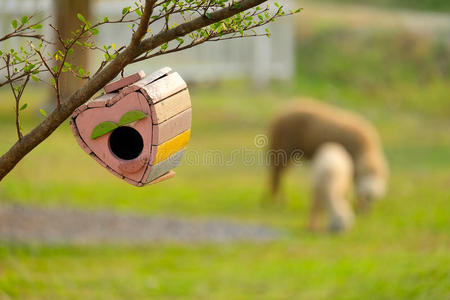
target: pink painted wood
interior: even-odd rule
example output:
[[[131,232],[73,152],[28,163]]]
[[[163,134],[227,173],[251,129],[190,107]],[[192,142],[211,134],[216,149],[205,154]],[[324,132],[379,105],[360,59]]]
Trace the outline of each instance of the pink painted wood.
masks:
[[[125,96],[120,93],[118,94],[112,98],[111,98],[107,101],[106,106],[111,106],[118,102],[119,101]]]
[[[95,153],[91,152],[90,155],[94,160],[95,160],[101,165],[106,168],[109,167],[100,159],[99,159]]]
[[[149,105],[141,93],[133,93],[124,97],[120,101],[109,107],[101,107],[88,109],[79,114],[75,119],[75,123],[82,140],[95,154],[95,155],[109,167],[111,172],[119,177],[125,177],[137,183],[141,181],[146,170],[145,166],[146,162],[150,162],[150,156],[152,136],[152,123]],[[132,110],[139,110],[145,113],[148,117],[138,121],[132,126],[141,134],[144,143],[144,147],[141,153],[136,159],[130,160],[123,160],[115,156],[109,149],[109,139],[111,132],[104,135],[96,139],[91,139],[92,130],[100,123],[106,121],[111,121],[117,123],[123,114]]]
[[[110,83],[105,86],[104,89],[106,93],[110,93],[116,91],[117,91],[138,81],[145,77],[145,75],[144,71],[140,71],[140,72],[132,74],[133,75],[128,76],[116,81]]]
[[[103,94],[92,100],[87,103],[87,107],[89,108],[102,107],[107,105],[108,101],[109,101],[120,94],[117,93],[110,93],[106,94]]]
[[[84,142],[80,136],[80,135],[73,119],[70,119],[70,125],[76,140],[84,152],[85,152],[90,155],[92,152],[92,151]]]
[[[74,118],[82,112],[88,108],[87,104],[84,104],[82,105],[75,110],[72,116],[72,118]]]

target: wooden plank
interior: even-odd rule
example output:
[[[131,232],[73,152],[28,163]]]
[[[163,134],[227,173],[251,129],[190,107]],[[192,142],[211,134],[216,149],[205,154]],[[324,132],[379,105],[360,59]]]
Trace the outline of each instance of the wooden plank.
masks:
[[[80,135],[74,119],[70,119],[70,126],[72,130],[74,136],[76,140],[82,149],[84,151],[88,154],[90,155],[93,151],[89,148],[83,140]]]
[[[92,108],[101,107],[107,106],[107,103],[113,98],[119,94],[117,93],[109,93],[107,94],[103,94],[90,101],[87,103],[88,107],[88,108]]]
[[[98,157],[95,153],[91,152],[90,155],[94,160],[95,160],[101,165],[106,168],[108,167],[105,162],[104,162],[99,158]]]
[[[80,106],[76,109],[75,110],[72,115],[73,120],[74,119],[82,112],[88,109],[88,106],[85,104],[84,104]]]
[[[108,94],[103,94],[97,97],[90,101],[93,102],[106,101],[118,95],[118,93],[106,93]]]
[[[124,95],[120,93],[108,100],[106,106],[111,107],[109,106],[113,106],[116,103],[123,98],[124,98]]]
[[[189,129],[159,146],[152,146],[152,152],[154,152],[155,147],[156,147],[156,153],[152,164],[155,165],[168,158],[176,153],[181,150],[185,148],[190,138],[190,129]]]
[[[95,108],[102,107],[106,106],[107,101],[101,102],[103,101],[93,101],[88,103],[87,104],[88,108]]]
[[[185,82],[178,73],[172,73],[152,83],[143,87],[142,87],[141,91],[144,95],[150,102],[154,104],[172,95],[177,93],[182,90],[188,88]]]
[[[138,182],[137,182],[126,177],[122,178],[127,182],[135,186],[139,186],[138,187],[142,186],[142,183]]]
[[[151,171],[152,166],[151,163],[154,159],[154,155],[151,154],[153,153],[149,153],[149,163],[146,165],[144,173],[141,179],[140,178],[140,182],[144,182],[145,185],[146,180],[148,177]]]
[[[186,89],[154,105],[150,106],[152,113],[152,120],[153,124],[159,124],[184,111],[191,107],[191,103],[188,90]]]
[[[132,75],[122,78],[119,80],[110,83],[106,85],[105,84],[104,90],[106,93],[110,93],[121,89],[138,81],[145,77],[145,75],[144,71],[140,71],[140,72],[132,74]]]
[[[183,149],[175,153],[166,159],[153,166],[146,182],[150,182],[154,180],[163,175],[180,164],[182,160],[183,155],[185,151],[185,149]]]
[[[134,92],[155,81],[165,76],[171,72],[173,70],[169,67],[165,67],[163,68],[158,70],[152,73],[144,78],[140,80],[128,87],[126,87],[120,92],[125,95],[126,95],[132,92]]]
[[[165,121],[162,123],[153,125],[152,144],[154,145],[158,145],[163,143],[183,132],[187,130],[191,127],[192,111],[191,107],[186,110]]]
[[[135,85],[141,87],[141,88],[165,76],[169,74],[173,70],[169,67],[164,67],[152,73],[141,80],[132,85]]]
[[[74,135],[78,136],[79,134],[78,130],[76,126],[75,122],[73,118],[70,118],[69,123],[71,128]]]
[[[167,180],[174,177],[177,174],[174,171],[170,170],[170,171],[163,175],[148,183],[148,185],[159,183],[163,181]]]

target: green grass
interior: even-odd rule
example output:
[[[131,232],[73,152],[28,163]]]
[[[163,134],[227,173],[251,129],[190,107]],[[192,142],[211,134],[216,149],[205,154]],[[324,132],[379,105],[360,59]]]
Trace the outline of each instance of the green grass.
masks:
[[[421,244],[436,242],[427,240],[420,242],[413,238],[401,244],[396,243],[386,246],[386,241],[363,243],[368,239],[359,233],[359,237],[326,237],[298,236],[294,239],[265,245],[237,244],[217,247],[208,245],[192,246],[159,245],[140,248],[118,247],[72,248],[5,247],[1,252],[3,264],[6,268],[0,285],[11,297],[37,299],[128,299],[132,298],[167,299],[179,298],[206,299],[300,299],[394,299],[443,299],[449,292],[447,271],[443,265],[450,263],[445,249],[436,249],[432,246]]]
[[[345,235],[311,234],[305,230],[309,204],[308,169],[306,165],[291,170],[284,186],[288,197],[286,207],[261,207],[260,202],[266,188],[267,175],[265,166],[245,167],[243,154],[237,155],[232,165],[189,164],[185,161],[172,180],[145,188],[135,188],[117,179],[101,168],[78,147],[66,123],[22,161],[0,185],[0,198],[3,205],[66,206],[86,210],[109,210],[147,215],[175,215],[191,218],[219,218],[274,226],[286,234],[282,239],[266,244],[239,243],[220,245],[202,244],[198,245],[158,244],[137,247],[108,245],[79,247],[0,243],[0,299],[450,299],[450,199],[449,195],[450,145],[448,50],[432,40],[415,39],[413,44],[422,49],[404,54],[406,34],[402,33],[371,32],[359,35],[345,28],[313,27],[314,35],[299,31],[298,70],[295,80],[289,84],[275,83],[265,90],[253,90],[244,83],[225,83],[214,87],[202,86],[191,89],[194,109],[192,139],[189,145],[192,155],[201,157],[210,150],[220,150],[228,160],[233,150],[246,148],[258,152],[253,143],[254,136],[266,132],[270,120],[281,105],[300,95],[314,97],[363,113],[380,129],[392,174],[388,196],[376,204],[371,214],[357,217],[355,229]],[[15,139],[10,98],[4,90],[0,93],[0,152],[4,152]],[[23,117],[24,127],[28,131],[41,117],[37,112],[46,98],[42,90],[34,88],[24,98],[30,104]]]

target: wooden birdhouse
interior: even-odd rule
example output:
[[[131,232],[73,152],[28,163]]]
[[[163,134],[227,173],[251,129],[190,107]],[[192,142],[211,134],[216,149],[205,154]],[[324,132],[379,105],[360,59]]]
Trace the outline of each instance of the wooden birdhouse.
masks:
[[[179,74],[166,67],[146,76],[143,71],[110,83],[104,87],[105,93],[81,106],[75,110],[70,120],[71,127],[74,135],[81,148],[100,164],[118,177],[136,186],[141,186],[158,182],[174,176],[173,168],[180,164],[184,152],[190,137],[190,132],[192,111],[190,97],[186,84]]]

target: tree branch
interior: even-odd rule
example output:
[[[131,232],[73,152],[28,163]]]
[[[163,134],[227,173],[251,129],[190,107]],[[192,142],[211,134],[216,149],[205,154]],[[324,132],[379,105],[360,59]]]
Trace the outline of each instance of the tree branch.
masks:
[[[266,2],[266,0],[242,0],[244,1],[236,2],[225,8],[219,9],[211,13],[209,16],[202,16],[177,26],[169,30],[161,32],[153,36],[142,41],[139,47],[141,53],[148,51],[160,46],[165,43],[175,39],[178,37],[182,37],[191,32],[218,22],[251,8]]]
[[[39,124],[30,132],[12,146],[4,155],[0,157],[0,181],[6,176],[22,158],[48,137],[54,130],[72,114],[75,109],[87,101],[99,90],[120,73],[125,66],[141,55],[177,38],[230,17],[267,1],[265,0],[243,0],[239,2],[233,2],[227,7],[218,9],[205,16],[199,17],[168,30],[163,31],[151,37],[142,40],[147,31],[148,21],[153,10],[154,1],[150,0],[146,0],[145,5],[144,12],[140,20],[139,27],[133,35],[130,44],[99,72],[92,77],[88,82],[64,101]]]
[[[0,38],[0,42],[4,41],[11,38],[18,37],[24,37],[36,39],[47,42],[45,40],[43,35],[34,33],[34,29],[38,24],[42,27],[41,23],[48,19],[48,18],[43,19],[43,20],[33,23],[29,22],[35,17],[33,16],[29,16],[31,17],[24,17],[26,18],[25,22],[19,25],[17,25],[17,28],[14,28],[14,31],[7,34],[1,37]]]
[[[10,88],[13,95],[15,99],[15,122],[17,134],[19,141],[23,136],[21,130],[19,114],[20,106],[20,100],[31,75],[29,72],[27,73],[23,73],[27,75],[22,85],[19,85],[15,87],[14,88],[13,81],[9,81]],[[7,76],[9,78],[11,78],[10,65],[10,55],[7,55],[5,59],[4,57],[5,64],[6,62]]]
[[[131,42],[130,45],[138,45],[141,40],[145,35],[147,32],[149,21],[151,16],[153,12],[153,8],[156,2],[156,0],[146,0],[145,3],[144,11],[141,18],[139,25],[137,29],[132,36]]]

